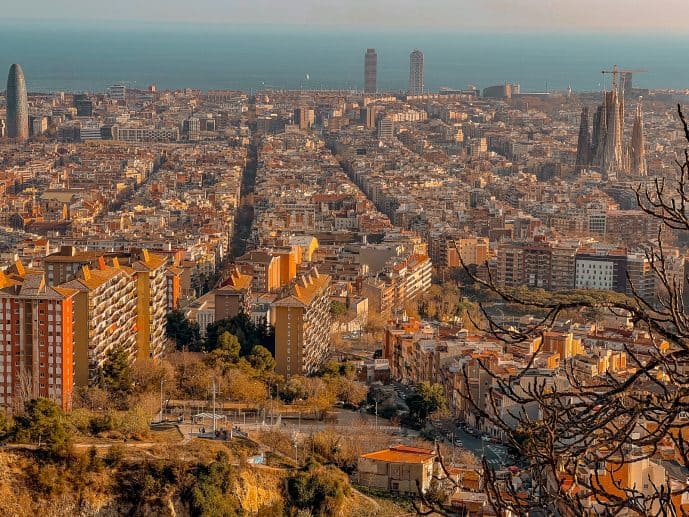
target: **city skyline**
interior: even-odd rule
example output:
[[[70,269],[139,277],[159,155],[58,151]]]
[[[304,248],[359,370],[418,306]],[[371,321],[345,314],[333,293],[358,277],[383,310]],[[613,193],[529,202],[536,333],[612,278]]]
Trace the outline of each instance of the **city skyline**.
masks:
[[[298,0],[284,5],[267,0],[258,0],[248,5],[243,1],[198,0],[191,12],[187,3],[180,0],[165,1],[157,0],[141,4],[132,0],[125,0],[116,4],[97,4],[83,0],[72,0],[60,3],[59,8],[47,0],[36,0],[30,4],[12,3],[4,8],[4,16],[9,19],[91,21],[101,20],[118,21],[190,22],[243,24],[314,25],[397,27],[471,28],[501,30],[563,30],[682,31],[683,19],[689,16],[689,4],[681,0],[665,0],[661,4],[636,1],[610,0],[604,3],[585,0],[575,3],[564,0],[555,0],[544,6],[544,2],[537,0],[518,2],[510,0],[494,0],[478,3],[461,0],[457,1],[439,0],[424,3],[422,10],[413,0],[367,2],[362,0],[343,2],[332,0]],[[369,14],[364,20],[360,15],[363,9]]]

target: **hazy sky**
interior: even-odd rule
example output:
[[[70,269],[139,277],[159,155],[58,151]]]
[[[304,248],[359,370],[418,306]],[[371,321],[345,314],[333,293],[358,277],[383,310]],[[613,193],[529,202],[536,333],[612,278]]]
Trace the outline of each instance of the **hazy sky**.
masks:
[[[2,17],[31,20],[112,20],[217,22],[232,24],[297,24],[406,27],[489,28],[505,30],[557,30],[568,29],[574,31],[612,29],[618,31],[685,31],[689,17],[689,0],[114,0],[28,0],[12,1],[2,1]]]

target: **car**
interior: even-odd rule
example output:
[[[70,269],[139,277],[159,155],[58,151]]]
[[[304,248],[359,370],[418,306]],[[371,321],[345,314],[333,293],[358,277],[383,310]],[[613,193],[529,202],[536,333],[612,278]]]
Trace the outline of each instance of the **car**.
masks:
[[[484,441],[490,441],[490,437],[486,435],[482,435],[484,436],[481,436],[481,440]]]
[[[461,440],[455,440],[454,443],[454,445],[459,447],[463,447],[463,444]]]

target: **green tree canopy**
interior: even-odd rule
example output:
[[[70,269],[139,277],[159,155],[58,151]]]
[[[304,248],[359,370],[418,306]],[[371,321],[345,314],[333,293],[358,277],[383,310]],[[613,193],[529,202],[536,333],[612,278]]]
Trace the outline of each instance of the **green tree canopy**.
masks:
[[[178,350],[188,349],[190,351],[200,351],[202,347],[202,342],[200,336],[200,331],[198,323],[189,321],[181,311],[176,310],[167,314],[166,318],[166,336],[174,341]]]
[[[248,360],[252,367],[261,372],[269,372],[274,370],[276,362],[270,351],[262,345],[255,345],[252,349],[251,353],[248,357]]]
[[[120,399],[125,397],[133,391],[133,381],[131,365],[127,351],[121,346],[116,346],[107,353],[106,360],[100,368],[97,375],[97,381],[98,385]]]
[[[254,346],[261,345],[268,349],[272,353],[274,350],[274,335],[272,329],[265,325],[258,325],[254,323],[248,315],[243,312],[232,318],[220,320],[208,325],[207,330],[205,346],[205,350],[212,351],[220,346],[219,339],[223,332],[227,331],[237,337],[241,347],[240,356],[246,356],[250,354]]]
[[[419,384],[417,390],[406,398],[406,402],[409,408],[409,417],[418,425],[422,425],[426,422],[427,418],[437,411],[445,407],[446,401],[442,385],[435,383],[433,384],[426,381]]]
[[[72,435],[66,423],[65,415],[59,406],[51,400],[44,398],[38,398],[26,401],[24,415],[16,418],[16,433],[17,439],[47,445],[50,451],[55,454],[62,455],[71,448],[72,440]]]
[[[223,331],[218,338],[218,346],[209,354],[208,359],[209,363],[213,366],[218,366],[224,369],[228,369],[231,365],[236,364],[239,359],[241,348],[239,341],[236,336],[227,331]]]

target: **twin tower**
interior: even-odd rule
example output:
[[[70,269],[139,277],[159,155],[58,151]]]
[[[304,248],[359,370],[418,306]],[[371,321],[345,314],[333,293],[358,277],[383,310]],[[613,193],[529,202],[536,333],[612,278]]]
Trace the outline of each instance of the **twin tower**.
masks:
[[[24,74],[19,64],[12,64],[9,71],[7,82],[6,98],[7,102],[7,137],[21,141],[29,139],[29,128],[28,103],[26,85]]]

